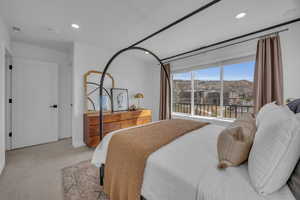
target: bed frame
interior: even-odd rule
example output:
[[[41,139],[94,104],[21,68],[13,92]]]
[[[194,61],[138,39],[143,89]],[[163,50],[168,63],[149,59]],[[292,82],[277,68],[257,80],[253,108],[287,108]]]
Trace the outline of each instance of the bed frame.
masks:
[[[139,50],[144,52],[148,52],[148,54],[152,55],[159,63],[161,67],[165,74],[168,86],[168,110],[169,110],[168,114],[168,118],[171,119],[171,100],[170,95],[171,97],[171,91],[170,76],[164,65],[163,61],[155,54],[151,51],[147,49],[141,47],[137,47],[137,45],[145,41],[166,30],[198,13],[212,6],[221,1],[222,0],[214,0],[209,3],[188,14],[172,23],[159,30],[126,48],[122,49],[113,55],[108,62],[105,67],[102,74],[100,81],[99,94],[100,98],[99,105],[99,122],[100,140],[101,142],[103,135],[103,127],[104,129],[103,121],[103,117],[102,102],[104,80],[107,73],[107,71],[112,62],[121,54],[127,51],[134,50]],[[105,166],[103,163],[100,168],[100,185],[104,185],[104,174]],[[142,196],[141,196],[140,200],[147,200]]]
[[[205,10],[210,7],[220,2],[222,0],[212,0],[211,2],[186,15],[170,24],[153,33],[133,44],[126,48],[122,49],[113,55],[107,63],[102,74],[100,81],[99,94],[100,98],[99,105],[99,120],[100,142],[103,137],[103,113],[102,106],[103,86],[105,77],[108,69],[113,61],[121,54],[127,51],[134,50],[139,50],[144,52],[148,52],[151,55],[158,61],[161,68],[164,72],[167,80],[168,86],[168,94],[170,97],[171,91],[170,76],[167,71],[164,65],[165,64],[175,60],[183,59],[194,56],[199,54],[200,51],[208,48],[217,47],[214,49],[218,49],[249,41],[250,40],[258,38],[258,37],[247,39],[243,41],[239,41],[235,43],[227,44],[237,40],[264,32],[284,26],[294,23],[299,22],[300,18],[298,18],[279,24],[258,30],[242,35],[225,40],[191,50],[161,59],[155,54],[151,51],[147,49],[136,46],[141,43],[155,36],[168,29],[200,12]],[[104,185],[104,174],[105,166],[103,163],[100,168],[100,185]],[[168,98],[168,118],[171,119],[171,98]],[[278,33],[289,29],[285,29],[274,32],[267,34],[271,34]],[[140,200],[146,200],[142,195]],[[224,45],[225,46],[219,46]]]

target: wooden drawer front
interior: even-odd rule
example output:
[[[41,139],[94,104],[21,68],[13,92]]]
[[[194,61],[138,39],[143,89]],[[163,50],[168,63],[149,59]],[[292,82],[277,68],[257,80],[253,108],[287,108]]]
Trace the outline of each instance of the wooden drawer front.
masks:
[[[122,128],[127,128],[133,126],[139,125],[151,122],[151,117],[145,117],[141,118],[134,119],[128,120],[126,120],[118,122],[104,123],[104,134],[107,133],[117,130],[121,129]],[[92,136],[98,136],[99,134],[99,126],[97,125],[90,125],[89,128],[89,135]]]
[[[105,115],[104,118],[104,123],[109,122],[122,121],[132,119],[138,118],[147,117],[151,116],[151,110],[137,110],[139,111],[124,112],[109,114]]]
[[[88,145],[90,147],[97,147],[99,145],[100,141],[100,136],[98,135],[94,136],[89,136],[91,137],[87,138],[87,141],[85,141]],[[107,134],[109,133],[104,133],[104,136]]]
[[[139,118],[133,119],[120,121],[118,122],[104,123],[104,133],[106,133],[110,132],[124,128],[128,128],[129,127],[143,124],[148,123],[152,121],[152,118],[150,117],[141,117],[143,118]]]
[[[129,112],[123,114],[122,116],[121,114],[121,120],[129,120],[138,118],[142,118],[151,116],[151,111],[149,110],[143,110],[139,111]]]
[[[150,117],[138,118],[136,126],[137,125],[139,125],[148,123],[152,122],[152,116],[148,116]]]
[[[104,123],[104,133],[106,133],[111,132],[116,130],[121,129],[121,122],[114,122],[110,123]]]
[[[86,142],[87,143],[89,147],[97,147],[97,146],[100,142],[100,136],[92,136],[94,137],[89,137]]]
[[[92,136],[99,136],[99,126],[97,125],[90,125],[88,128],[89,135],[88,133],[89,137]]]
[[[143,118],[139,118],[127,120],[121,121],[121,128],[127,128],[133,126],[140,125],[151,122],[151,117],[141,117]]]
[[[90,125],[98,125],[99,123],[99,117],[98,116],[95,116],[91,117],[87,117],[87,123]]]
[[[151,110],[137,110],[135,111],[118,112],[112,113],[104,113],[103,117],[105,118],[103,120],[105,124],[107,122],[112,122],[125,120],[151,116],[152,114]],[[89,124],[98,124],[99,122],[99,113],[89,113],[85,114],[85,116],[86,119]]]
[[[104,133],[106,133],[111,132],[116,130],[121,129],[121,122],[115,122],[111,123],[104,123]],[[89,135],[90,136],[98,136],[99,134],[99,126],[97,125],[90,125],[88,129]]]
[[[123,128],[126,128],[151,122],[152,121],[151,110],[140,110],[136,111],[133,111],[113,113],[105,113],[104,116],[104,132],[103,134],[104,136],[109,133]],[[88,113],[84,115],[84,140],[88,147],[95,147],[100,143],[99,128],[99,114],[95,113]]]

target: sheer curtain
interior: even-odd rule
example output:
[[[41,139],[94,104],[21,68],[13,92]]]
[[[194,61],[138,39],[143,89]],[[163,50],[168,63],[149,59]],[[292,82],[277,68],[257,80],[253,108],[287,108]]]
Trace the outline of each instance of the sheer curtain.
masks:
[[[274,101],[278,104],[283,104],[283,79],[282,58],[281,51],[280,38],[278,34],[275,36],[269,37],[259,40],[257,45],[256,60],[254,82],[254,111],[258,112],[262,106],[266,104]]]

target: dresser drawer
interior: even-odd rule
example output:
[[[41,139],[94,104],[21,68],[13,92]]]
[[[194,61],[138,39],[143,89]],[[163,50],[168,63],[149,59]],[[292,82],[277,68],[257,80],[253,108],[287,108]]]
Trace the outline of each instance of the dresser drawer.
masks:
[[[85,143],[90,147],[97,147],[97,146],[100,142],[100,136],[93,136],[88,138],[85,140]]]
[[[112,122],[110,123],[104,123],[104,133],[111,132],[122,128],[121,126],[121,122]]]
[[[104,133],[108,133],[122,128],[121,126],[121,122],[115,122],[111,123],[104,123],[104,125],[103,130],[104,128]],[[88,128],[89,135],[92,136],[98,136],[99,134],[99,125],[93,125],[91,124]]]
[[[112,113],[105,113],[104,115],[103,126],[103,134],[104,136],[109,133],[117,130],[143,124],[148,123],[152,121],[151,110],[139,110],[135,111],[132,111]],[[86,113],[84,116],[84,140],[88,147],[95,147],[100,143],[99,128],[99,114],[97,113]]]
[[[88,124],[91,125],[98,125],[99,123],[99,117],[98,116],[95,116],[91,117],[87,117],[87,119],[86,119]]]
[[[104,123],[104,133],[107,133],[124,128],[127,128],[133,126],[140,125],[151,122],[151,117],[142,117],[144,118],[139,118],[127,120],[120,121],[118,122]],[[88,129],[90,137],[91,136],[98,136],[99,134],[99,126],[97,125],[93,125],[91,124]]]
[[[151,114],[151,110],[142,110],[140,111],[135,111],[126,113],[122,115],[121,114],[121,119],[120,119],[121,121],[124,120],[138,119],[146,117],[151,117],[152,119]]]
[[[143,117],[139,118],[133,119],[121,121],[121,128],[128,128],[128,127],[140,125],[151,122],[151,117]]]
[[[138,110],[136,111],[124,112],[120,112],[116,113],[106,114],[104,117],[104,123],[117,122],[127,120],[139,118],[146,117],[151,117],[152,115],[152,114],[151,110]]]

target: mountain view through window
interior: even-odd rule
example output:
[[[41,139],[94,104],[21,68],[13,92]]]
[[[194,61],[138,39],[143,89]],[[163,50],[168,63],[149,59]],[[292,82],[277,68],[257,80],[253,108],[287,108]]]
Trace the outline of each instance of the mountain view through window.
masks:
[[[218,66],[181,73],[173,73],[173,89],[172,93],[173,105],[173,112],[202,116],[228,118],[236,118],[242,115],[253,111],[253,82],[255,63],[254,61],[249,61],[236,64]]]

